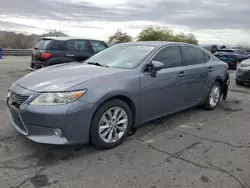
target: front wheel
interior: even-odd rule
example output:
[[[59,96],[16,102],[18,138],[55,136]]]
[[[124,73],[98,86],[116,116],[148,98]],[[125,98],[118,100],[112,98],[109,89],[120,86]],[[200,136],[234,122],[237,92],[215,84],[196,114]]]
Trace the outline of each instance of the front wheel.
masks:
[[[208,96],[204,105],[205,109],[210,110],[211,110],[215,109],[219,102],[221,97],[221,86],[219,82],[215,81],[212,85],[209,92]]]
[[[118,99],[114,99],[103,104],[96,112],[91,123],[90,134],[91,141],[94,146],[99,149],[109,149],[113,148],[122,143],[123,140],[127,137],[128,133],[131,128],[132,124],[132,114],[130,109],[128,105],[124,102]]]

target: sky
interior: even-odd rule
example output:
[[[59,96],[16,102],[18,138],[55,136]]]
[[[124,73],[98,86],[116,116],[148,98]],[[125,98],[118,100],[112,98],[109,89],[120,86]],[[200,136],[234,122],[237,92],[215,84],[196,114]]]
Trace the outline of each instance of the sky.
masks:
[[[182,32],[195,34],[200,44],[209,44],[213,43],[220,44],[234,44],[245,43],[250,44],[250,0],[169,0],[76,0],[0,0],[0,30],[22,32],[29,34],[33,33],[40,34],[47,32],[54,29],[59,30],[71,36],[75,36],[105,40],[111,35],[119,29],[135,37],[143,28],[151,26],[161,26],[170,28],[176,33]]]

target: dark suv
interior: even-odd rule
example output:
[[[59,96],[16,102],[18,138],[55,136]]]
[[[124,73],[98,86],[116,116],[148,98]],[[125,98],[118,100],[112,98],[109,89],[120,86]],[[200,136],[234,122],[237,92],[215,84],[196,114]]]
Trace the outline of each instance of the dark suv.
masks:
[[[225,49],[221,50],[218,50],[214,53],[213,53],[216,57],[225,62],[228,63],[229,67],[234,70],[238,69],[237,68],[238,63],[239,63],[244,60],[249,58],[249,54],[245,51],[240,49]]]
[[[97,40],[85,39],[74,38],[68,37],[45,37],[37,44],[32,53],[32,58],[30,66],[30,70],[32,71],[45,67],[58,64],[70,62],[80,62],[84,61],[93,55],[107,48],[108,48],[108,46],[105,42]]]

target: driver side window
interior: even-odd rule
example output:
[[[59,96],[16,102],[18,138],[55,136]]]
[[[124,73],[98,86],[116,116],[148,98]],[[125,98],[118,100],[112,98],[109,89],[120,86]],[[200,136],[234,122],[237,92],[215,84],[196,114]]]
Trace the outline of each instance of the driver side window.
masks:
[[[153,61],[158,61],[163,63],[164,65],[164,69],[169,68],[177,67],[182,66],[183,66],[182,59],[181,51],[179,46],[172,46],[170,47],[166,47],[161,50],[157,53],[153,59]]]

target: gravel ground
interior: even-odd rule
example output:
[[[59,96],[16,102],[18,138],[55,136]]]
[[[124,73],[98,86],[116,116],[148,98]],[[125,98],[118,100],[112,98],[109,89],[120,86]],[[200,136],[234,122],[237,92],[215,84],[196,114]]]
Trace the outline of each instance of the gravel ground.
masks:
[[[38,144],[28,140],[14,130],[10,124],[6,113],[5,98],[8,88],[15,80],[28,73],[30,58],[9,58],[0,60],[0,188],[38,188],[42,187],[59,188],[104,188],[115,188],[119,187],[130,188],[209,188],[250,188],[250,182],[250,94],[249,86],[241,87],[236,86],[234,82],[234,71],[231,72],[231,85],[228,100],[220,103],[219,107],[213,111],[208,111],[198,108],[193,108],[158,120],[142,126],[120,146],[111,150],[99,151],[89,145],[81,146],[58,146]]]

